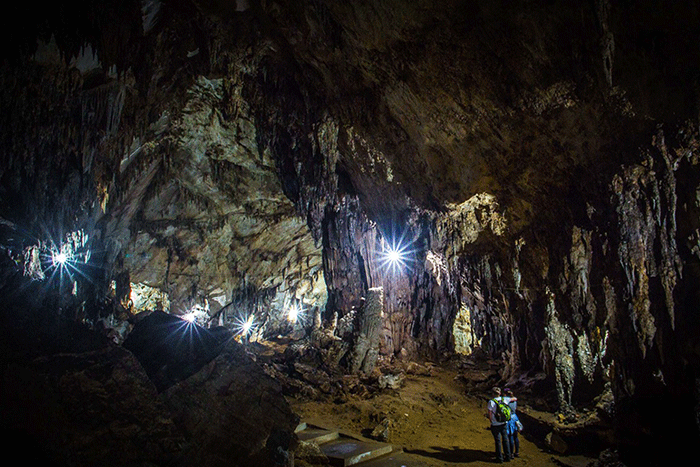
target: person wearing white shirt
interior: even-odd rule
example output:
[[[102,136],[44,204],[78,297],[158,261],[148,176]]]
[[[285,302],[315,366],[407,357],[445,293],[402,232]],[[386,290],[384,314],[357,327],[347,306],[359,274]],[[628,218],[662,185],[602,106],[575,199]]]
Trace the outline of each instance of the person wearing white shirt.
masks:
[[[496,414],[497,406],[496,401],[503,401],[501,388],[495,387],[492,389],[494,397],[490,399],[487,405],[487,410],[486,417],[489,418],[491,424],[490,428],[494,438],[495,444],[496,458],[499,463],[505,462],[509,462],[511,458],[510,448],[506,432],[507,426],[507,422],[501,422],[496,419]]]

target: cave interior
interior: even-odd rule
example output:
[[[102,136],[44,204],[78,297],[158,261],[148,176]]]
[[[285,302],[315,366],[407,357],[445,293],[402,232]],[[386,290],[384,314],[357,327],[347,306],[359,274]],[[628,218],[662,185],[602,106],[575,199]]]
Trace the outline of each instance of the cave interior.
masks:
[[[507,384],[531,399],[538,409],[554,414],[564,433],[568,422],[592,415],[581,431],[619,452],[628,465],[663,465],[664,455],[700,440],[700,6],[696,0],[446,0],[440,3],[423,0],[107,0],[100,2],[76,0],[39,5],[14,2],[4,17],[5,54],[0,65],[0,267],[2,367],[0,412],[6,444],[28,439],[49,461],[68,466],[293,465],[296,417],[284,396],[338,399],[350,374],[371,387],[387,368],[427,361],[439,366],[491,364],[491,377],[472,386],[476,392]]]

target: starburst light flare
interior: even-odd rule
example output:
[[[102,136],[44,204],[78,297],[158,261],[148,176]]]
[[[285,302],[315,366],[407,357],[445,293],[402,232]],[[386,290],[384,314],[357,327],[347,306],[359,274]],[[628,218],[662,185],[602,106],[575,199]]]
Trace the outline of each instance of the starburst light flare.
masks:
[[[242,331],[244,335],[249,333],[250,330],[253,324],[253,317],[254,316],[250,315],[243,324],[242,327]]]
[[[298,306],[295,304],[289,307],[287,320],[292,323],[296,323],[299,316],[300,311]]]
[[[90,255],[90,250],[86,248],[88,237],[81,229],[79,231],[68,233],[63,241],[56,241],[51,238],[46,243],[42,242],[37,246],[39,253],[43,271],[40,275],[42,279],[48,276],[49,280],[51,281],[57,278],[60,284],[64,284],[64,277],[74,283],[77,275],[89,281],[92,281],[88,274]]]
[[[243,337],[247,337],[249,334],[253,334],[255,327],[255,318],[252,313],[245,316],[239,315],[234,321],[234,331]]]
[[[401,235],[401,237],[397,239],[384,239],[382,242],[382,248],[379,254],[379,258],[380,266],[393,273],[403,272],[406,268],[410,269],[409,263],[413,261],[412,256],[415,251],[416,250],[410,249],[411,245],[412,244],[404,242],[404,235]]]
[[[192,313],[188,313],[182,316],[182,319],[188,322],[189,323],[193,323],[197,320],[196,319],[195,313],[191,312]]]
[[[59,265],[61,266],[65,265],[66,261],[67,263],[68,258],[66,254],[62,252],[58,252],[54,254],[52,259],[54,267],[55,266]]]
[[[296,303],[292,303],[287,306],[287,321],[292,324],[298,324],[303,325],[305,321],[306,317],[306,311],[307,311],[304,307],[302,301]]]

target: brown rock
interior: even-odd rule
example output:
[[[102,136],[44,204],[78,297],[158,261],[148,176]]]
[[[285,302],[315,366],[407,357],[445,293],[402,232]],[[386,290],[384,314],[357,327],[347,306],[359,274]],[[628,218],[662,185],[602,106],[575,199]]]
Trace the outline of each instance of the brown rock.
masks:
[[[568,446],[566,442],[559,435],[554,432],[551,432],[546,435],[545,439],[545,443],[547,447],[556,452],[560,454],[564,454],[568,450]]]
[[[187,434],[191,441],[186,455],[191,465],[224,466],[291,466],[293,461],[291,453],[295,446],[294,429],[298,423],[298,417],[292,412],[283,396],[280,384],[265,374],[262,368],[247,356],[243,346],[231,340],[221,353],[194,375],[168,389],[162,396],[167,405],[172,411],[174,420]]]

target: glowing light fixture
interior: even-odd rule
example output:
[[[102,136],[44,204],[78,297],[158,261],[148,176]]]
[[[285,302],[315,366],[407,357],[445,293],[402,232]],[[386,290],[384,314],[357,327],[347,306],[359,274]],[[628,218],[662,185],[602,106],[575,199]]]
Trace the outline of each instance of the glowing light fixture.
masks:
[[[390,263],[394,264],[398,263],[402,261],[402,256],[400,251],[392,249],[389,249],[386,254],[387,258],[387,259]]]
[[[188,312],[180,316],[183,320],[190,324],[198,324],[202,325],[207,322],[209,317],[208,312],[209,308],[208,301],[205,300],[205,304],[196,304],[189,309]]]
[[[388,240],[384,240],[381,252],[379,254],[380,265],[393,273],[399,272],[408,267],[411,260],[411,256],[414,251],[409,249],[410,245],[403,242],[403,236],[397,240],[396,239]]]
[[[293,305],[289,308],[288,313],[287,320],[292,323],[296,323],[300,312],[299,308],[297,305]]]
[[[253,314],[250,314],[244,317],[240,316],[236,318],[233,324],[235,329],[236,333],[244,337],[248,335],[248,334],[252,334],[255,326],[255,318]]]
[[[197,320],[196,319],[195,313],[188,313],[184,315],[181,318],[189,323],[193,323]]]
[[[242,334],[247,335],[250,331],[253,325],[253,316],[251,313],[242,325]]]
[[[58,265],[63,266],[68,260],[68,258],[66,254],[62,252],[57,252],[57,253],[53,255],[53,263],[56,267]]]
[[[299,303],[290,304],[287,308],[287,321],[293,324],[299,323],[303,325],[306,310],[304,309],[303,305],[300,301]]]
[[[61,271],[65,270],[70,274],[73,272],[77,272],[84,276],[83,272],[79,270],[81,262],[87,264],[90,258],[90,250],[85,247],[88,240],[88,235],[81,230],[69,233],[65,235],[65,239],[61,242],[55,242],[50,239],[50,245],[45,248],[49,251],[44,254],[44,258],[47,258],[51,267]]]

